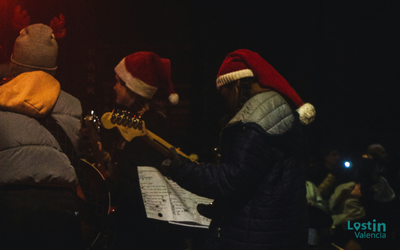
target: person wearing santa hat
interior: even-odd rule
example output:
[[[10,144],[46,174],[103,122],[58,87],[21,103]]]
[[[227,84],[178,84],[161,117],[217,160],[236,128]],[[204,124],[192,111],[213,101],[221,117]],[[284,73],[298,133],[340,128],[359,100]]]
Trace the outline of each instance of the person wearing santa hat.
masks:
[[[163,87],[167,88],[170,94],[169,97],[170,104],[176,105],[179,100],[179,96],[175,93],[171,79],[171,67],[169,59],[161,58],[154,52],[141,51],[132,54],[124,58],[115,68],[117,82],[114,88],[117,96],[116,99],[117,104],[123,105],[129,107],[134,106],[134,108],[139,108],[138,112],[143,113],[144,109],[148,109],[149,104],[159,87]]]
[[[117,149],[115,153],[111,152],[115,175],[113,177],[115,185],[115,189],[112,193],[113,202],[116,208],[113,215],[117,223],[117,234],[114,249],[179,249],[183,243],[183,239],[173,231],[167,222],[153,220],[147,218],[140,189],[137,166],[158,166],[165,158],[161,153],[145,142],[142,137],[133,138],[130,142],[125,141],[118,133]],[[173,88],[171,77],[171,64],[169,59],[163,58],[153,52],[139,51],[124,57],[115,68],[116,83],[114,87],[116,95],[116,103],[124,108],[132,114],[144,121],[146,128],[170,143],[173,141],[165,112],[165,105],[158,104],[163,102],[162,95],[155,96],[161,87],[169,92],[169,102],[173,105],[178,104],[179,98]]]
[[[233,116],[221,132],[221,158],[220,165],[192,162],[176,153],[175,148],[170,148],[172,163],[168,166],[162,165],[161,169],[182,187],[198,195],[214,199],[212,207],[198,206],[199,210],[212,219],[209,232],[204,249],[307,249],[308,231],[308,221],[306,197],[305,174],[302,167],[304,155],[304,124],[308,124],[314,120],[315,110],[311,104],[305,104],[284,78],[267,62],[257,53],[244,49],[239,49],[227,55],[221,66],[217,76],[217,87],[233,112]]]

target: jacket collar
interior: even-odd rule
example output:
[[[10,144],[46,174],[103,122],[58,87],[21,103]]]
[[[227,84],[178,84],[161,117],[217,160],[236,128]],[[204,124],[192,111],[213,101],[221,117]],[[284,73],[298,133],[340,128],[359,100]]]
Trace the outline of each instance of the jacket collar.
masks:
[[[227,126],[231,126],[240,122],[243,123],[255,123],[261,126],[267,133],[272,134],[282,134],[291,128],[294,121],[295,117],[292,110],[289,105],[286,101],[281,95],[274,91],[266,91],[258,94],[254,96],[245,103],[242,108],[230,121]]]

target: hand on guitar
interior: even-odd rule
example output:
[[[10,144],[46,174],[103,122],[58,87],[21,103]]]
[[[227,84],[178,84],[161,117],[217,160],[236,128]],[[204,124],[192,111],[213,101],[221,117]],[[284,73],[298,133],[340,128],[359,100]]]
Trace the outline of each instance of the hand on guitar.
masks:
[[[170,147],[172,148],[169,148],[169,155],[167,160],[163,161],[159,169],[162,174],[166,176],[170,176],[171,170],[182,167],[186,162],[190,161],[190,159],[181,155],[180,153],[179,155],[174,147]]]

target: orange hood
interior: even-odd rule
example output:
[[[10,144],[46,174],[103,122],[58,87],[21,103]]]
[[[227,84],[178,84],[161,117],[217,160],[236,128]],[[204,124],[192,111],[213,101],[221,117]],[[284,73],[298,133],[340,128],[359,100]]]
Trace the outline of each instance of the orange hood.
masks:
[[[57,100],[60,90],[60,83],[52,76],[42,71],[35,71],[31,72],[22,73],[10,81],[0,86],[0,109],[23,114],[33,117],[43,117],[51,111]]]

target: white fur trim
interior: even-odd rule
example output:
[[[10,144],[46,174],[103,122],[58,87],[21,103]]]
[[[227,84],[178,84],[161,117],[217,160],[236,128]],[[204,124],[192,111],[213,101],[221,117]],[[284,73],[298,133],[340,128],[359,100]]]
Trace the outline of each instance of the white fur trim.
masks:
[[[135,77],[131,75],[131,73],[126,69],[125,62],[125,58],[115,67],[115,71],[120,78],[125,82],[127,87],[132,91],[148,99],[152,99],[158,88],[150,85]]]
[[[217,90],[218,89],[222,86],[230,82],[243,78],[248,77],[252,77],[254,76],[253,72],[249,69],[245,69],[237,71],[236,71],[225,74],[218,77],[216,81],[217,86]]]
[[[169,96],[169,101],[174,105],[178,104],[179,100],[179,95],[175,93],[171,93]]]
[[[300,120],[302,124],[307,125],[311,123],[315,120],[316,112],[316,111],[313,105],[309,103],[306,103],[297,109],[297,111],[299,114]]]

